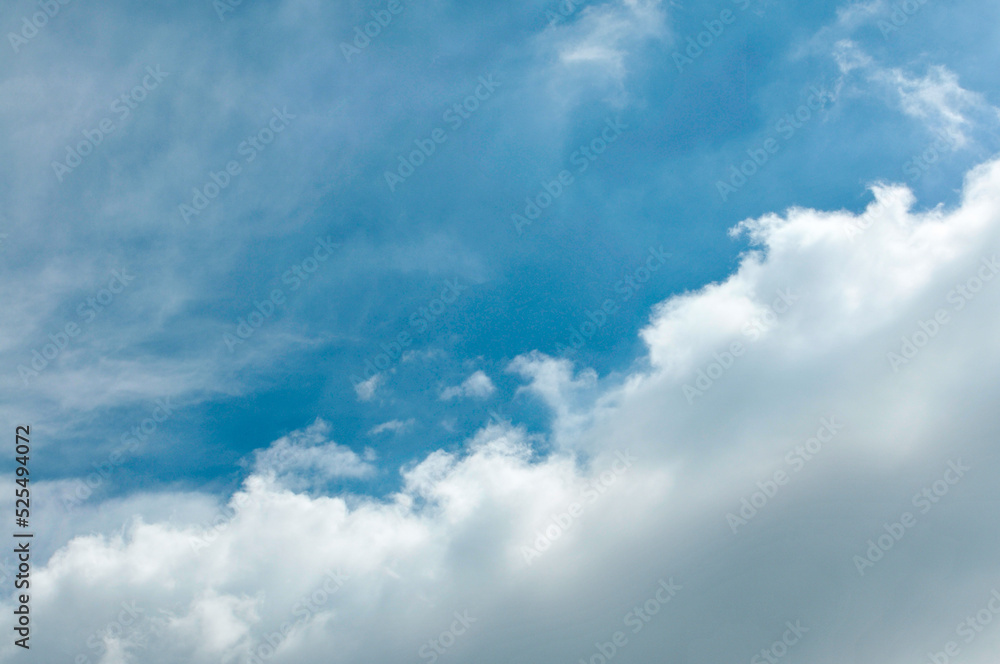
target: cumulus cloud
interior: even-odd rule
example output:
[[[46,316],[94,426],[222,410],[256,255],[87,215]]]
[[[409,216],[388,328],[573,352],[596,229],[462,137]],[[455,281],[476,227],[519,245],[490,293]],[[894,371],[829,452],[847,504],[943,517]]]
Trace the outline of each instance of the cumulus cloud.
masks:
[[[374,460],[374,452],[367,450],[363,458],[349,448],[329,440],[330,424],[318,418],[313,424],[303,430],[295,431],[273,442],[269,447],[254,453],[253,472],[257,475],[275,477],[279,483],[290,488],[302,488],[310,486],[322,486],[329,481],[339,478],[358,478],[370,476],[376,469],[368,462]]]
[[[491,379],[482,371],[478,370],[463,381],[460,385],[447,387],[441,393],[440,400],[449,400],[457,398],[474,398],[483,399],[492,395],[495,391],[495,387]]]
[[[917,661],[955,639],[955,625],[986,606],[997,578],[998,530],[983,526],[998,496],[995,404],[998,399],[1000,283],[1000,163],[997,159],[970,171],[958,206],[915,211],[913,194],[901,186],[879,185],[869,206],[859,214],[798,208],[745,221],[733,231],[752,243],[730,278],[658,304],[641,333],[647,352],[627,374],[608,376],[536,353],[516,359],[509,368],[552,410],[551,438],[541,442],[521,427],[491,423],[458,450],[439,450],[402,469],[400,490],[383,497],[305,494],[295,487],[295,477],[366,475],[371,465],[328,440],[329,427],[320,421],[257,454],[253,471],[229,501],[220,522],[134,519],[125,528],[76,537],[34,571],[38,662],[83,655],[146,662],[268,662],[525,661],[591,661],[614,648],[616,661],[748,661],[795,629],[788,653],[798,661]],[[104,651],[86,646],[86,636],[113,621],[127,599],[145,613]],[[1000,633],[984,631],[961,651],[968,664],[991,662]]]

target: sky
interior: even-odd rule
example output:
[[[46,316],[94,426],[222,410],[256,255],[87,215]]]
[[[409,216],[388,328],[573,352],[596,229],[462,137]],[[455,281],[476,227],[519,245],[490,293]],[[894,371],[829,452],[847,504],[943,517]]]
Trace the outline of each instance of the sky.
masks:
[[[1000,5],[964,0],[785,3],[772,0],[462,3],[433,0],[152,3],[10,0],[0,15],[0,361],[4,426],[31,425],[31,650],[0,642],[0,661],[120,664],[135,662],[621,662],[988,662],[1000,643],[1000,603],[996,422],[1000,248]],[[2,612],[13,623],[15,555],[0,554]],[[14,512],[14,453],[0,463],[5,511]]]

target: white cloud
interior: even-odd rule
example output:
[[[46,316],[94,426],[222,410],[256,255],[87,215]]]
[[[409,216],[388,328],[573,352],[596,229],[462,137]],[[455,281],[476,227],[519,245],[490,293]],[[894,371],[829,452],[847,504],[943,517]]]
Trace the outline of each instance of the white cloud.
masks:
[[[364,381],[359,382],[354,385],[354,389],[357,396],[360,401],[370,401],[374,396],[378,388],[384,382],[384,374],[379,373]]]
[[[755,245],[727,280],[661,303],[642,332],[649,354],[624,376],[606,377],[539,354],[521,357],[510,365],[553,410],[551,453],[543,456],[526,430],[490,424],[459,451],[437,451],[403,470],[401,490],[385,497],[305,495],[289,489],[298,473],[331,475],[366,466],[352,453],[327,441],[328,428],[321,422],[271,445],[230,503],[232,517],[214,528],[200,520],[158,518],[75,538],[49,559],[35,560],[32,604],[39,662],[81,652],[98,659],[83,640],[119,613],[121,600],[134,599],[148,618],[118,644],[121,659],[145,662],[243,662],[250,653],[272,647],[271,663],[420,661],[419,649],[451,628],[456,611],[474,619],[439,661],[585,661],[622,631],[615,661],[747,661],[782,635],[786,619],[810,630],[788,651],[797,661],[910,662],[943,649],[958,623],[985,606],[996,580],[1000,532],[986,526],[998,499],[995,404],[1000,370],[1000,282],[988,266],[1000,252],[1000,160],[969,173],[960,206],[915,212],[909,191],[882,185],[864,214],[795,209],[740,224]],[[862,577],[854,562],[907,511],[918,520]],[[958,458],[971,469],[926,513],[911,502]],[[837,430],[799,472],[790,461],[825,422],[836,421]],[[984,631],[961,655],[967,664],[986,664],[995,653],[997,633]],[[726,517],[757,492],[755,511],[734,535]],[[652,600],[670,578],[681,587],[667,605]],[[701,394],[689,405],[684,384],[701,384]],[[949,318],[929,332],[939,309]],[[911,354],[901,348],[923,330]],[[889,353],[910,355],[894,368]],[[347,578],[331,591],[329,574]],[[164,493],[155,499],[168,506],[176,496]],[[192,538],[212,541],[196,551]],[[787,289],[796,299],[778,306]],[[14,658],[9,641],[0,656]],[[771,482],[780,469],[789,481]]]
[[[872,58],[858,48],[856,44],[847,38],[836,43],[833,52],[833,56],[841,73],[847,74],[856,69],[870,67],[873,61]]]
[[[492,395],[495,391],[495,387],[491,380],[483,371],[480,370],[475,372],[463,381],[460,385],[447,387],[441,393],[440,400],[450,400],[456,398],[473,398],[484,399]]]
[[[395,433],[401,433],[410,429],[417,422],[413,417],[404,421],[396,419],[385,422],[376,426],[369,430],[369,435],[378,435],[387,431]]]
[[[924,76],[913,75],[900,68],[883,67],[850,40],[842,40],[835,45],[834,56],[842,73],[847,74],[855,70],[861,70],[868,81],[876,84],[906,114],[921,121],[933,131],[946,133],[957,146],[964,146],[968,141],[968,131],[978,123],[994,128],[1000,118],[1000,110],[988,104],[980,94],[964,89],[960,84],[957,75],[946,67],[939,65],[929,66]]]
[[[852,29],[871,20],[885,9],[886,0],[871,0],[867,2],[862,1],[856,2],[837,8],[838,25],[845,28]]]
[[[258,475],[275,477],[282,485],[295,489],[317,486],[322,487],[326,482],[343,477],[358,478],[374,475],[375,468],[367,462],[372,455],[367,452],[365,460],[348,447],[339,445],[328,438],[331,428],[328,422],[318,419],[304,430],[295,431],[275,441],[267,449],[254,452],[253,472]]]
[[[559,53],[562,64],[587,63],[608,68],[617,76],[623,75],[623,59],[626,53],[622,46],[627,43],[633,44],[643,39],[653,37],[664,37],[666,33],[665,15],[658,0],[623,0],[599,6],[589,6],[582,9],[579,21],[560,28],[568,33],[566,40],[560,46]]]
[[[585,6],[581,3],[558,3],[559,9],[569,6],[573,8],[568,17],[552,24],[539,36],[539,45],[545,55],[555,59],[548,73],[552,96],[566,107],[577,101],[578,96],[593,88],[604,90],[607,100],[619,106],[625,105],[628,96],[625,87],[630,57],[641,43],[651,39],[666,40],[669,36],[666,13],[660,0],[618,0],[608,3]]]
[[[903,111],[909,115],[923,120],[935,128],[947,132],[958,145],[964,145],[967,139],[965,131],[970,122],[966,115],[969,110],[982,109],[988,106],[980,94],[967,91],[959,84],[957,75],[950,71],[945,66],[931,66],[924,77],[911,77],[899,69],[893,69],[878,73],[878,77],[889,87],[897,92]]]

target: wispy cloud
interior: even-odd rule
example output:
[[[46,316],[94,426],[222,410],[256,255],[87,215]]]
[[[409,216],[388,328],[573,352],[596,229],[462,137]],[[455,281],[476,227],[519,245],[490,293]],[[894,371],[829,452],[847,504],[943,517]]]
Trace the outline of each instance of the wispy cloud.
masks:
[[[380,424],[370,429],[368,433],[371,435],[376,436],[385,432],[390,432],[398,434],[405,432],[412,428],[417,421],[413,418],[405,420],[394,419]]]

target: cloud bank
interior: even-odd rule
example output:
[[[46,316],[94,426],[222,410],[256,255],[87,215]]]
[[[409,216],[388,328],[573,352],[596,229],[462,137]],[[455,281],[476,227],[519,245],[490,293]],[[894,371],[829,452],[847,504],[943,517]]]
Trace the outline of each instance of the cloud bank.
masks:
[[[487,424],[458,452],[436,451],[402,470],[402,490],[383,498],[320,492],[316,481],[375,473],[372,463],[332,441],[330,427],[320,420],[256,453],[252,471],[225,506],[202,499],[170,518],[163,506],[191,499],[166,492],[142,496],[143,508],[122,528],[108,522],[60,548],[34,575],[35,661],[120,662],[528,662],[769,661],[853,661],[859,664],[916,661],[955,645],[967,664],[992,661],[1000,635],[997,624],[961,629],[966,618],[990,615],[991,590],[1000,586],[996,559],[1000,536],[988,515],[998,496],[995,405],[998,397],[1000,298],[1000,159],[969,172],[959,205],[918,210],[906,187],[880,183],[862,213],[798,208],[745,221],[733,230],[754,243],[730,278],[656,305],[641,335],[647,351],[626,374],[606,376],[536,353],[520,357],[509,367],[553,414],[548,453],[540,454],[538,437],[515,425]]]

